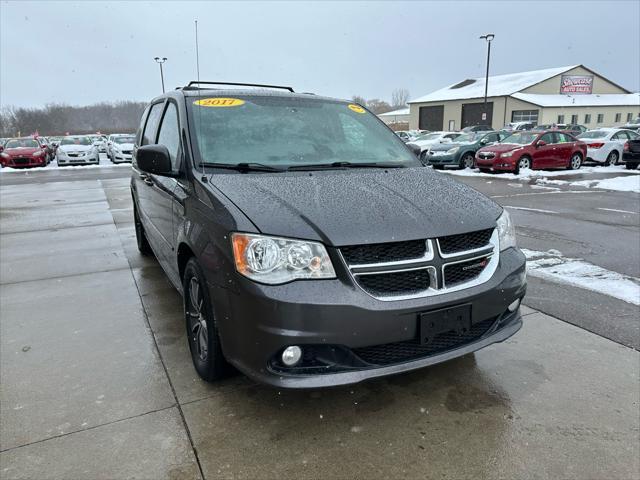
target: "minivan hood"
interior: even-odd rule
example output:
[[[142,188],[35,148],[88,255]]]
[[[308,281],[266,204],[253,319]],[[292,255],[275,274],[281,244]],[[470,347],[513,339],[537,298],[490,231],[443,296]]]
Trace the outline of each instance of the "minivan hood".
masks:
[[[366,170],[360,169],[312,172],[228,174],[213,175],[209,183],[230,199],[256,226],[262,233],[287,237],[321,241],[328,245],[339,246],[411,240],[463,233],[493,227],[503,209],[484,195],[444,174],[425,167]]]

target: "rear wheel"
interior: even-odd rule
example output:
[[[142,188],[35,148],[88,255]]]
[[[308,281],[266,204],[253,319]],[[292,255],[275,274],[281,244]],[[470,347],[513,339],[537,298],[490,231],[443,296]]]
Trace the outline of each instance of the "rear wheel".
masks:
[[[631,163],[627,162],[626,164],[625,162],[625,168],[629,170],[633,170],[637,168],[639,164],[637,163]]]
[[[613,150],[608,156],[605,162],[606,167],[607,166],[611,165],[615,165],[617,164],[619,159],[619,155],[617,151]]]
[[[460,163],[460,169],[464,169],[466,168],[470,169],[474,168],[475,163],[475,159],[474,155],[470,152],[466,152],[462,157]]]
[[[147,239],[145,231],[139,216],[137,207],[134,202],[134,221],[136,237],[137,245],[138,249],[142,255],[148,256],[152,255],[152,251]]]
[[[572,170],[576,170],[580,168],[582,163],[582,158],[580,154],[576,153],[574,153],[571,157],[567,169]]]
[[[228,365],[222,353],[220,340],[205,278],[202,270],[196,259],[192,256],[187,263],[183,279],[184,309],[188,340],[194,368],[202,379],[211,382],[224,377],[228,370]]]

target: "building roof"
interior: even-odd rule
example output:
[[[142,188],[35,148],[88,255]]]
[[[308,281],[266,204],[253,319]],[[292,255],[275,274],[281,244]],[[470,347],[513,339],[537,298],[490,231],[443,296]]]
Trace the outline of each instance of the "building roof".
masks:
[[[510,95],[537,84],[548,79],[566,72],[581,65],[573,65],[562,67],[510,74],[491,76],[489,78],[488,92],[487,97],[505,96]],[[416,98],[408,103],[417,103],[452,100],[463,99],[480,98],[484,98],[485,82],[485,78],[469,79],[453,84],[422,97]]]
[[[411,109],[407,108],[402,108],[404,109],[400,109],[389,112],[387,112],[377,115],[380,116],[389,117],[394,116],[405,115],[409,115]]]
[[[576,107],[585,106],[583,107],[598,106],[640,106],[640,93],[620,94],[584,94],[580,95],[544,94],[515,93],[510,96],[523,101],[525,101],[543,107],[568,107],[572,106]]]

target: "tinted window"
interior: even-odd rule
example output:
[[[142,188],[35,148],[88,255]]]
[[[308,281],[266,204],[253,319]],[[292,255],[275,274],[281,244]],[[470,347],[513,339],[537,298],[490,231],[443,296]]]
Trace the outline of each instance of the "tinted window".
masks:
[[[556,143],[554,139],[554,134],[550,133],[547,133],[543,135],[542,136],[539,140],[543,141],[547,144],[551,144]]]
[[[155,142],[155,133],[159,124],[162,113],[163,105],[162,101],[161,103],[154,104],[151,108],[144,131],[142,139],[141,145],[154,144]]]
[[[171,159],[173,170],[178,170],[179,163],[180,141],[178,115],[175,103],[169,102],[161,124],[157,143],[163,145],[168,149]]]

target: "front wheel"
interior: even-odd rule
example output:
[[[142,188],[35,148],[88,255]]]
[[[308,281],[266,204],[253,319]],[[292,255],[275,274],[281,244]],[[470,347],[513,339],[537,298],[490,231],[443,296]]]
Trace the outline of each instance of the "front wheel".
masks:
[[[582,158],[580,154],[575,153],[571,156],[568,167],[566,167],[570,170],[576,170],[580,168],[582,163]]]
[[[475,164],[475,158],[473,154],[469,152],[463,155],[460,162],[460,169],[473,169]]]
[[[532,165],[532,163],[531,158],[527,156],[524,156],[520,158],[516,164],[516,167],[514,172],[515,174],[519,174],[521,169],[530,169]]]
[[[135,230],[137,245],[139,252],[143,255],[148,256],[152,255],[152,251],[147,239],[145,231],[140,219],[139,216],[137,207],[134,202],[134,209],[133,207],[134,217],[134,222]]]
[[[196,259],[192,257],[187,263],[183,279],[184,309],[188,341],[194,367],[201,378],[206,381],[211,382],[223,378],[228,370],[228,365],[223,356],[217,327],[213,312],[206,281],[202,270]]]

